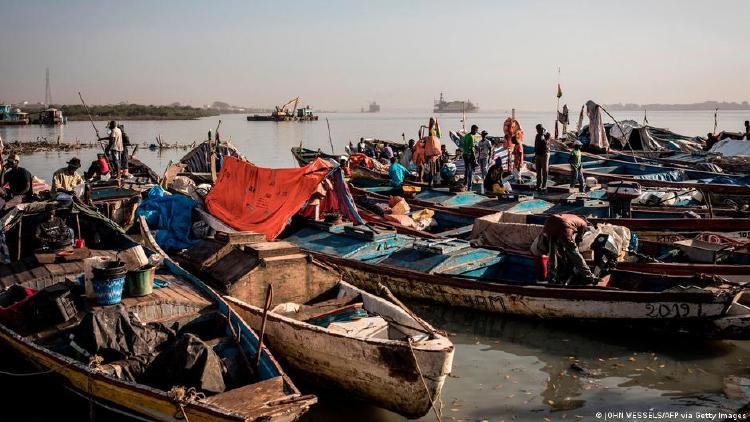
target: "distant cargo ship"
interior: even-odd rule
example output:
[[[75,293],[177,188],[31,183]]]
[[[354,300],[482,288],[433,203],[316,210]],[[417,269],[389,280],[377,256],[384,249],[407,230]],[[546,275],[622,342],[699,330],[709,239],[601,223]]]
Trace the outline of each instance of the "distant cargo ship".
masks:
[[[380,105],[374,101],[369,104],[368,110],[365,110],[363,107],[361,110],[362,113],[368,112],[369,113],[376,113],[380,112]]]
[[[434,113],[459,113],[463,112],[470,113],[479,111],[479,107],[471,102],[470,100],[462,101],[445,101],[444,97],[441,91],[439,100],[434,102]]]

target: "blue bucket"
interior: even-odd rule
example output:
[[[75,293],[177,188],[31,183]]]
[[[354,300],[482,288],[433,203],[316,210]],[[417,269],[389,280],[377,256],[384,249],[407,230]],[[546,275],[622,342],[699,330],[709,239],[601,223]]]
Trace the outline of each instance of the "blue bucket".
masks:
[[[95,302],[99,305],[112,305],[120,303],[122,298],[123,289],[125,281],[125,275],[104,279],[94,278],[92,284],[95,296]]]

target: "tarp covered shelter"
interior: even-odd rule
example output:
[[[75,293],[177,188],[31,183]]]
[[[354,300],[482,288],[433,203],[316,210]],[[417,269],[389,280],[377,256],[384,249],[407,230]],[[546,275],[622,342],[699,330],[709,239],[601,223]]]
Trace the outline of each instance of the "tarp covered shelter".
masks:
[[[268,240],[273,240],[282,232],[291,217],[303,208],[317,190],[322,181],[333,172],[341,170],[337,167],[319,158],[303,167],[275,169],[265,168],[231,157],[227,157],[214,187],[204,200],[208,211],[236,230],[257,232],[265,234]],[[335,194],[331,196],[339,207],[338,211],[356,222],[362,222],[346,185],[334,176],[331,185]]]

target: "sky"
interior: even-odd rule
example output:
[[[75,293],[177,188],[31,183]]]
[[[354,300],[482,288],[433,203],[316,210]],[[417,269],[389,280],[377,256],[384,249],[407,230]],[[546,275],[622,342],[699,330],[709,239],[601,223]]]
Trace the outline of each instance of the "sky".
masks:
[[[511,109],[538,111],[555,110],[559,66],[564,103],[580,104],[589,99],[602,103],[688,103],[709,100],[742,102],[750,98],[750,0],[511,1],[386,1],[188,1],[77,1],[3,0],[0,6],[0,102],[43,101],[45,68],[50,68],[52,97],[54,103],[77,103],[79,89],[92,105],[124,102],[154,104],[180,103],[198,106],[221,100],[236,105],[270,107],[297,95],[317,109],[354,111],[375,99],[384,110],[428,110],[442,91],[448,99],[470,99],[486,111]]]

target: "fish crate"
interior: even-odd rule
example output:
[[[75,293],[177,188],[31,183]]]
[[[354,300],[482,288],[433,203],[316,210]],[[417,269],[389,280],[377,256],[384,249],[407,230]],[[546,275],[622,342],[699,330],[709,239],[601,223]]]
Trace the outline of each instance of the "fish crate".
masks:
[[[717,263],[726,260],[731,253],[733,249],[731,246],[718,244],[692,239],[688,239],[674,242],[674,245],[693,262],[704,263]]]

